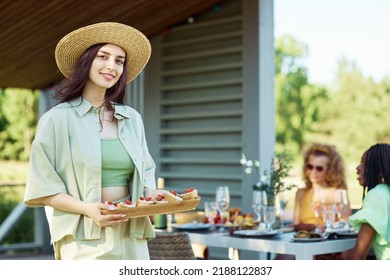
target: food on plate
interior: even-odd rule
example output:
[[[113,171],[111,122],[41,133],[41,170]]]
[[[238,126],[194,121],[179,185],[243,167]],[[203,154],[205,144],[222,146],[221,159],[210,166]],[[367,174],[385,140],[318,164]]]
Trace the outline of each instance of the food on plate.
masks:
[[[183,200],[187,200],[194,199],[198,196],[198,191],[194,188],[187,188],[189,189],[185,189],[183,194],[180,195]]]
[[[233,208],[231,209],[233,210],[229,209],[229,213],[236,213],[234,214],[229,216],[229,218],[223,217],[221,217],[219,213],[218,213],[214,219],[214,223],[218,225],[222,225],[228,227],[236,227],[244,229],[250,229],[256,226],[253,214],[251,213],[242,214],[241,211],[237,212],[237,208]]]
[[[136,206],[145,206],[150,205],[155,203],[152,198],[151,196],[146,196],[148,197],[140,197],[136,202]]]
[[[165,194],[165,200],[169,202],[176,202],[181,201],[184,199],[182,198],[178,195],[176,191],[172,190],[169,191],[169,192]]]
[[[302,238],[306,239],[313,238],[319,238],[323,237],[319,234],[312,231],[302,230],[298,231],[294,236],[296,238]]]
[[[114,210],[118,208],[126,208],[135,207],[135,205],[129,200],[125,200],[127,201],[116,203],[117,202],[107,201],[105,203],[107,206],[108,204],[109,210]]]
[[[314,231],[316,227],[314,224],[307,224],[302,223],[298,224],[293,224],[292,226],[296,232],[297,231],[304,230],[310,232],[310,231]]]
[[[127,200],[125,202],[121,202],[117,204],[117,208],[128,208],[135,207],[135,205],[131,202],[133,201]]]
[[[180,202],[186,199],[189,203],[191,199],[199,199],[197,190],[194,188],[186,189],[182,195],[178,194],[177,192],[173,190],[167,191],[163,193],[159,193],[154,195],[146,195],[133,202],[128,199],[125,201],[119,203],[119,202],[106,201],[105,204],[108,205],[108,210],[115,210],[120,208],[124,209],[134,207],[143,207],[156,204],[168,204],[178,202]]]
[[[228,209],[230,216],[236,216],[241,213],[241,208],[235,207],[234,208],[230,208]]]
[[[163,194],[158,194],[155,199],[154,202],[158,204],[161,203],[168,203],[168,201],[164,198],[166,198],[166,194],[162,195]]]

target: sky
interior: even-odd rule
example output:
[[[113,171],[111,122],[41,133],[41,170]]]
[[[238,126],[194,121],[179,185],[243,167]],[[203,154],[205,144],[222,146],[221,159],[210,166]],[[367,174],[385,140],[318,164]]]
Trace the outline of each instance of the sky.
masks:
[[[345,58],[349,61],[355,61],[358,67],[366,77],[370,76],[379,81],[385,76],[390,76],[390,0],[274,0],[274,18],[275,38],[285,34],[291,35],[300,42],[308,46],[309,53],[304,63],[308,69],[309,80],[311,83],[328,84],[334,79],[337,67],[337,61],[341,58]]]

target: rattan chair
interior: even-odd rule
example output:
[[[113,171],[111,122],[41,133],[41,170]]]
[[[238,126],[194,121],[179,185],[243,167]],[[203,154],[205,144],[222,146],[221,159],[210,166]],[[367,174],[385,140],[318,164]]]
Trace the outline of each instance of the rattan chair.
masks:
[[[189,237],[187,232],[156,232],[156,238],[152,239],[148,241],[148,245],[150,257],[151,260],[195,260],[196,258],[193,251]]]

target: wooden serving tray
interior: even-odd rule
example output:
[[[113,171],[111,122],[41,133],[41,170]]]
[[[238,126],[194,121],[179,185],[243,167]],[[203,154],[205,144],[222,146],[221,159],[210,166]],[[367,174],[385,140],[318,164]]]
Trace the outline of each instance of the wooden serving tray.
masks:
[[[114,210],[102,210],[102,214],[126,214],[126,217],[131,218],[141,217],[146,216],[152,216],[158,214],[168,214],[176,212],[182,212],[187,211],[194,210],[200,202],[201,198],[199,195],[197,198],[193,199],[176,202],[160,203],[143,206],[130,207],[122,208],[118,208]]]

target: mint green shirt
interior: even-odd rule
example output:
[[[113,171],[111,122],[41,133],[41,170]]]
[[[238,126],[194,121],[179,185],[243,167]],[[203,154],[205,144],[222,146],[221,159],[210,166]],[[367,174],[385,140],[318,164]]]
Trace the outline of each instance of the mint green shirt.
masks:
[[[359,230],[363,223],[367,223],[374,228],[377,233],[373,240],[372,245],[376,258],[382,260],[390,260],[390,187],[384,184],[380,184],[368,191],[364,199],[362,209],[358,211],[349,218],[351,225],[355,228]]]
[[[36,136],[32,144],[24,200],[25,205],[32,207],[45,206],[38,203],[33,199],[62,193],[66,193],[78,199],[88,202],[101,202],[101,145],[99,133],[100,128],[99,115],[95,108],[86,99],[78,98],[68,103],[62,103],[52,108],[41,117],[38,124]],[[145,136],[142,118],[137,111],[126,105],[116,105],[114,116],[118,121],[118,137],[135,164],[135,170],[129,181],[129,190],[133,200],[137,200],[143,193],[143,187],[155,189],[155,164],[149,153]],[[51,234],[51,242],[57,241],[69,234],[73,235],[75,239],[100,239],[100,229],[93,220],[86,216],[61,211],[50,207],[45,207]],[[149,217],[140,218],[130,219],[130,237],[146,239],[155,237]]]

